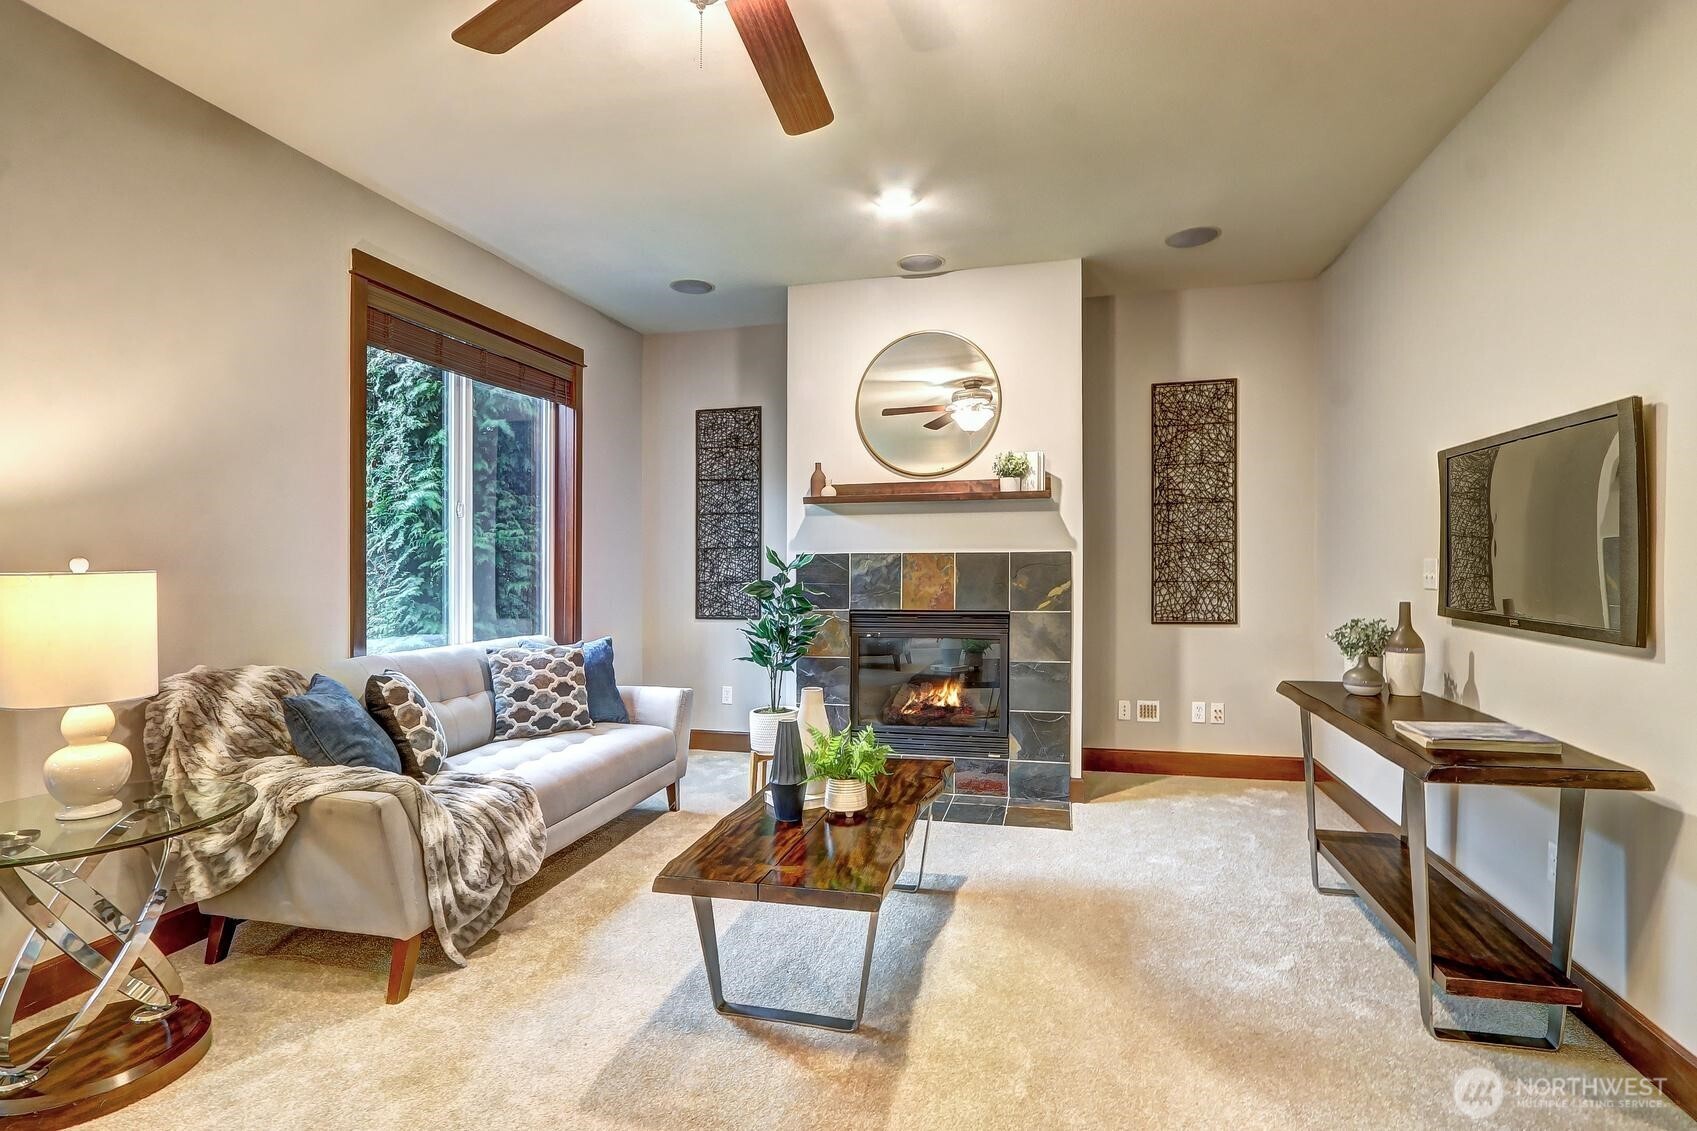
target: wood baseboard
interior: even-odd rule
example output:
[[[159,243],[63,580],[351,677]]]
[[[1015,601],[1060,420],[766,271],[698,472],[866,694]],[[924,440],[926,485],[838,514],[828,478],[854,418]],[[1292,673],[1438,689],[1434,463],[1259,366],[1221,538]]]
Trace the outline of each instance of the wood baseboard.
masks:
[[[1586,1003],[1575,1011],[1580,1019],[1620,1053],[1624,1059],[1647,1078],[1661,1081],[1665,1096],[1688,1114],[1697,1117],[1697,1057],[1577,962],[1570,969],[1570,978],[1581,988]],[[1318,788],[1368,832],[1399,832],[1400,825],[1344,782],[1316,766]],[[1487,906],[1548,961],[1550,955],[1548,941],[1500,902],[1480,889]]]
[[[697,750],[741,752],[746,753],[750,750],[750,736],[748,732],[716,730],[691,729],[689,739],[689,748]]]
[[[1303,763],[1300,757],[1284,755],[1253,755],[1086,747],[1083,751],[1082,763],[1084,772],[1106,772],[1279,781],[1303,781]]]
[[[96,980],[74,961],[62,954],[54,954],[37,962],[32,971],[19,1007],[18,1017],[26,1017],[52,1007],[94,987]],[[208,917],[201,913],[197,904],[191,903],[166,911],[154,929],[152,940],[163,952],[169,954],[205,939],[208,931]],[[109,935],[91,944],[110,960],[117,950],[117,940]]]

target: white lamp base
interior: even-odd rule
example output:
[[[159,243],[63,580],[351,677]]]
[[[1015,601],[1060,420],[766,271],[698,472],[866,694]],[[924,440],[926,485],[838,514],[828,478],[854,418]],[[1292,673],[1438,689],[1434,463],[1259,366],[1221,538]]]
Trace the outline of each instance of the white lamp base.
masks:
[[[66,712],[60,729],[68,744],[50,754],[43,768],[47,790],[63,806],[56,816],[59,821],[81,820],[109,815],[123,807],[116,795],[129,780],[133,764],[130,752],[123,745],[107,740],[116,720],[108,705],[75,706]]]

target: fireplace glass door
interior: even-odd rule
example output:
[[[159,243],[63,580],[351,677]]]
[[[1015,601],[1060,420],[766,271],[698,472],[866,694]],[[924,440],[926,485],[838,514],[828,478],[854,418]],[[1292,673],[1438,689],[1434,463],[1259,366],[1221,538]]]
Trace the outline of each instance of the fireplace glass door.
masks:
[[[955,616],[929,624],[925,614],[856,615],[851,626],[853,640],[851,705],[854,727],[871,725],[897,749],[917,753],[971,752],[973,739],[1006,737],[1007,631],[1005,618]]]

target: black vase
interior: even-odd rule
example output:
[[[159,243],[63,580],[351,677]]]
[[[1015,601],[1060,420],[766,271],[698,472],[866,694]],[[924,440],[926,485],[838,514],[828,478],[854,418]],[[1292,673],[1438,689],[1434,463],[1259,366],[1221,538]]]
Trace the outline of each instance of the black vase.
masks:
[[[806,775],[805,760],[798,723],[794,720],[786,720],[780,723],[777,731],[768,786],[770,802],[776,820],[782,823],[798,823],[802,820]]]

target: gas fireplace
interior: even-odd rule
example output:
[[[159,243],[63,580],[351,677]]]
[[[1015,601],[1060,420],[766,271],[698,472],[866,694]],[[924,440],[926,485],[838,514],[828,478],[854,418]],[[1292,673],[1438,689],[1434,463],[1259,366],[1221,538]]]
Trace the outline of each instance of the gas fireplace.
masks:
[[[1008,668],[1009,618],[1007,613],[909,612],[854,611],[850,619],[849,701],[852,726],[870,726],[899,753],[938,756],[1006,756],[1008,751]]]

